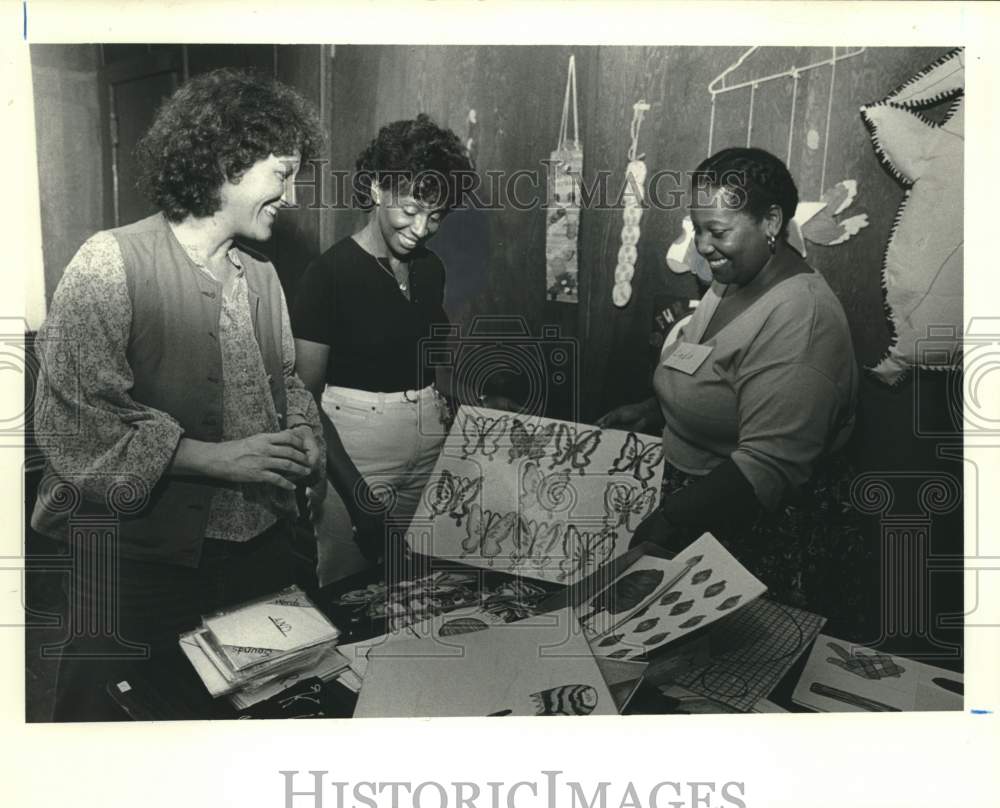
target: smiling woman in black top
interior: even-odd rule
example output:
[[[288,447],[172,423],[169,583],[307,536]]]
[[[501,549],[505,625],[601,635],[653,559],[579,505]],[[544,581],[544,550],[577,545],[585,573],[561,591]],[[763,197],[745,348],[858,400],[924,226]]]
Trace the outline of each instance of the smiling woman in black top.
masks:
[[[327,437],[329,478],[340,497],[327,497],[317,523],[321,585],[358,569],[364,563],[344,537],[352,534],[369,560],[383,554],[385,538],[384,513],[372,505],[387,499],[394,521],[405,524],[413,512],[443,444],[446,405],[420,355],[421,341],[430,337],[433,325],[448,323],[443,307],[446,269],[425,244],[457,201],[458,176],[473,169],[458,137],[423,114],[412,120],[398,121],[383,127],[357,160],[355,185],[361,204],[371,210],[365,227],[339,242],[310,265],[299,284],[292,314],[298,373],[322,407]]]

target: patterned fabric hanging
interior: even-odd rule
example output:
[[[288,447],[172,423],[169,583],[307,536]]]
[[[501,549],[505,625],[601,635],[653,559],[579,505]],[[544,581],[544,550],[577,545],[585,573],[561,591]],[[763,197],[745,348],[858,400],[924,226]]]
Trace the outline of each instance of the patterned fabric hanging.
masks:
[[[612,291],[612,301],[618,308],[625,307],[631,298],[632,290],[631,281],[634,275],[640,229],[639,224],[643,212],[644,186],[647,173],[647,169],[641,155],[637,155],[638,136],[643,116],[651,107],[643,99],[633,105],[633,117],[630,129],[631,143],[628,155],[629,159],[625,174],[625,187],[623,195],[623,227],[621,233],[621,243],[614,275],[615,282]]]
[[[567,81],[560,129],[557,147],[551,154],[549,165],[553,195],[546,217],[546,271],[547,295],[550,300],[574,303],[578,303],[578,243],[580,204],[579,194],[583,167],[583,148],[579,138],[575,59],[571,54],[569,61]],[[569,139],[569,117],[572,108],[573,138]]]

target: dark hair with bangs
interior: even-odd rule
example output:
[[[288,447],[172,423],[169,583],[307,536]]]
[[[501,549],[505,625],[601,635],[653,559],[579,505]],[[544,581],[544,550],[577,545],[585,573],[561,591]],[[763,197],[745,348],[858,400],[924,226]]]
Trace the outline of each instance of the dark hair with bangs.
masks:
[[[697,194],[699,189],[725,189],[732,192],[731,196],[737,209],[745,211],[759,222],[774,204],[779,206],[783,215],[781,235],[785,234],[788,224],[795,214],[799,198],[796,186],[785,164],[773,154],[758,148],[729,148],[718,152],[702,161],[692,174],[692,187]]]
[[[198,218],[209,217],[221,207],[220,191],[225,181],[237,183],[242,175],[257,162],[272,154],[279,156],[299,154],[303,163],[318,154],[323,142],[323,133],[315,107],[295,90],[275,80],[227,68],[200,75],[183,84],[160,108],[152,125],[138,145],[137,156],[141,170],[139,186],[170,221],[178,222],[190,215]]]
[[[450,209],[458,204],[461,191],[461,176],[474,170],[466,149],[453,131],[438,126],[428,115],[421,113],[415,119],[399,120],[381,127],[375,139],[357,156],[354,193],[357,206],[367,210],[373,205],[371,189],[375,184],[391,194],[405,193],[432,207]]]

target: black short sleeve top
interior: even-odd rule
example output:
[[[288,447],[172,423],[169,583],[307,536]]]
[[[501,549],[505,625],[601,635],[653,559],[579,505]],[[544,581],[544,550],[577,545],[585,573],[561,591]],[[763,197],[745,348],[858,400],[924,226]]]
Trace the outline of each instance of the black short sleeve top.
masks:
[[[421,357],[421,341],[430,337],[432,325],[448,323],[443,307],[445,280],[444,264],[432,251],[421,249],[412,254],[409,263],[409,300],[404,296],[392,274],[351,237],[337,243],[308,266],[297,287],[291,313],[293,331],[295,338],[327,345],[331,348],[326,384],[375,392],[394,392],[423,388],[434,381],[434,372]]]

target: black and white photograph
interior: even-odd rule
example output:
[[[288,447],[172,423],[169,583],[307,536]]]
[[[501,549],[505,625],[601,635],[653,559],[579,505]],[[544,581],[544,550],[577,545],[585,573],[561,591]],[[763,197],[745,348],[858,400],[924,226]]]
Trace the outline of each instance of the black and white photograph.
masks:
[[[5,419],[4,444],[18,454],[5,554],[18,590],[15,724],[65,751],[142,731],[150,776],[171,780],[178,738],[202,738],[204,759],[252,742],[252,754],[189,775],[242,780],[233,792],[202,786],[203,800],[282,806],[415,805],[763,806],[801,804],[913,805],[912,794],[944,805],[960,783],[940,781],[922,791],[897,768],[934,766],[934,725],[980,761],[996,720],[996,549],[985,527],[996,458],[998,320],[977,283],[993,217],[985,176],[995,148],[980,82],[989,82],[981,38],[966,23],[930,28],[944,9],[929,8],[916,44],[877,40],[865,26],[815,30],[861,3],[682,4],[686,22],[716,20],[712,41],[557,30],[575,4],[538,6],[552,36],[476,36],[495,4],[471,2],[465,35],[422,33],[460,3],[414,3],[431,17],[382,35],[344,14],[344,26],[257,29],[256,35],[116,35],[33,39],[28,3],[10,87],[19,87],[21,170],[23,309],[5,317],[7,377],[23,406]],[[815,13],[814,34],[743,32],[753,6]],[[876,793],[858,783],[818,795],[822,770],[885,771]],[[621,4],[633,30],[667,21],[666,4]],[[872,24],[907,17],[903,4],[876,4]],[[302,755],[261,751],[287,732]],[[514,776],[489,773],[489,760],[519,766]],[[893,745],[919,726],[912,753]],[[797,773],[775,785],[783,756]]]

